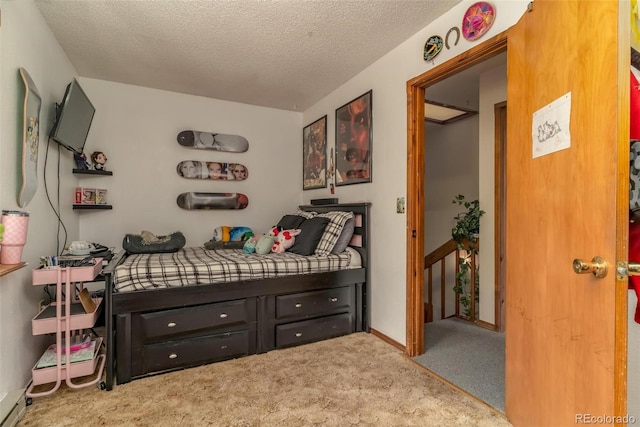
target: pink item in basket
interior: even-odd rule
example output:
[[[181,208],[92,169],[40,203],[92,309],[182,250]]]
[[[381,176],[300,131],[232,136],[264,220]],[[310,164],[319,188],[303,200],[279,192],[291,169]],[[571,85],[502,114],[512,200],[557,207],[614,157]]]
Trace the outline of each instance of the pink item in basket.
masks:
[[[29,218],[29,213],[22,211],[14,211],[2,210],[1,222],[5,228],[2,242],[0,242],[0,264],[19,264],[21,261],[23,248],[26,243]]]

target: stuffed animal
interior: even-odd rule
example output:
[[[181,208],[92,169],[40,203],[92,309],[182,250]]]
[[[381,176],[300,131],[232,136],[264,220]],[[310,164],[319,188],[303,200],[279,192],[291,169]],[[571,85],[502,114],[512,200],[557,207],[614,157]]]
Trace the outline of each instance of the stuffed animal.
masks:
[[[244,246],[242,250],[246,253],[267,254],[271,252],[271,249],[275,242],[278,235],[282,229],[276,226],[271,229],[266,233],[256,238],[257,237],[250,238]]]
[[[271,235],[262,235],[256,245],[255,253],[261,255],[267,254],[271,252],[271,249],[276,240],[276,237]]]
[[[243,247],[243,252],[248,254],[255,253],[256,249],[257,242],[259,241],[261,236],[251,236],[245,243]]]
[[[299,235],[302,231],[299,229],[291,229],[289,230],[283,230],[276,236],[277,238],[271,249],[273,253],[283,253],[294,244],[295,240],[295,236]]]
[[[233,227],[231,226],[221,226],[214,229],[214,232],[212,240],[222,242],[233,242],[249,240],[254,234],[251,228],[242,226]]]

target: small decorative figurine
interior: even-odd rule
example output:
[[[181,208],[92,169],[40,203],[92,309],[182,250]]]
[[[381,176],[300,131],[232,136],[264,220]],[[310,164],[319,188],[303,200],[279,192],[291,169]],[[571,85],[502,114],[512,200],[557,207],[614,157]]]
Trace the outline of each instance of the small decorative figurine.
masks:
[[[76,165],[77,169],[82,170],[89,170],[90,166],[84,153],[78,154],[79,153],[74,153],[74,158]]]
[[[91,155],[91,159],[93,167],[96,170],[106,170],[106,165],[107,159],[104,153],[100,151],[94,151]]]

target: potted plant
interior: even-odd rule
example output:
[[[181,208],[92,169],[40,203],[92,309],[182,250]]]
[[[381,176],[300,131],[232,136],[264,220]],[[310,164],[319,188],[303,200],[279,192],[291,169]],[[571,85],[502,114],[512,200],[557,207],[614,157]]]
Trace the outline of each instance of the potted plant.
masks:
[[[464,308],[464,315],[470,318],[471,312],[471,259],[476,257],[478,252],[477,244],[479,237],[480,218],[485,212],[479,208],[479,200],[467,201],[463,195],[457,195],[452,202],[466,208],[454,217],[454,221],[452,229],[452,238],[457,242],[460,253],[466,256],[460,256],[459,269],[456,273],[456,282],[453,290],[458,294],[460,303]],[[474,286],[475,290],[475,298],[476,304],[479,300],[479,280],[478,267],[476,263],[475,280]]]

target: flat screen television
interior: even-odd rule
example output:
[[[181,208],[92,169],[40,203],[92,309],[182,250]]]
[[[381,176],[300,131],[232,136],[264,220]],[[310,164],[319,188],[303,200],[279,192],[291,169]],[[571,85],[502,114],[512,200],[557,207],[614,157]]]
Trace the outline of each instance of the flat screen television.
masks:
[[[50,138],[74,153],[82,154],[95,112],[95,108],[82,88],[75,78],[67,87],[61,104],[56,104],[56,116],[54,125],[49,135]]]

